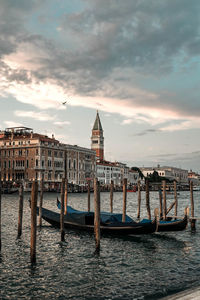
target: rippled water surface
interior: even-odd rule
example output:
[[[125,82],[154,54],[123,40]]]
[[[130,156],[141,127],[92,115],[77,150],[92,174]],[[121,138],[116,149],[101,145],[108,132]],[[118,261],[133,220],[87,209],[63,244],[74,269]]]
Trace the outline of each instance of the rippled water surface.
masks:
[[[100,256],[94,254],[95,246],[93,234],[79,233],[71,231],[66,232],[66,242],[61,243],[59,230],[52,227],[43,220],[43,227],[37,231],[37,265],[31,266],[30,262],[30,211],[28,203],[29,194],[25,194],[24,205],[23,231],[21,239],[16,239],[18,218],[18,195],[2,195],[2,251],[0,257],[0,268],[1,278],[0,283],[1,299],[137,299],[158,299],[171,293],[191,287],[199,284],[198,279],[200,275],[200,222],[196,224],[197,229],[195,233],[191,233],[190,226],[184,232],[160,233],[120,238],[102,237]],[[78,209],[87,209],[87,194],[69,194],[69,204]],[[137,193],[128,193],[127,214],[135,218],[137,210]],[[44,196],[44,207],[57,211],[56,204],[57,194],[47,192]],[[183,216],[183,209],[189,202],[189,192],[180,192],[178,214]],[[122,212],[122,193],[114,193],[114,212]],[[101,193],[101,209],[109,212],[109,193]],[[195,206],[195,215],[200,217],[200,192],[194,192]],[[152,214],[154,208],[158,206],[158,193],[150,192]],[[145,193],[142,193],[142,216],[146,218],[145,199]],[[173,200],[173,195],[168,195],[168,207]]]

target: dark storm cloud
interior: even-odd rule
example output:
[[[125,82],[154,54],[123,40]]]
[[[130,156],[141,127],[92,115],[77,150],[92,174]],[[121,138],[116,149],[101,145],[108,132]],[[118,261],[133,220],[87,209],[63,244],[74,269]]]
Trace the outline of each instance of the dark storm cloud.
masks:
[[[0,56],[11,53],[15,51],[20,39],[23,37],[26,31],[24,24],[26,20],[32,11],[38,7],[40,2],[39,0],[14,0],[16,1],[10,0],[0,0]]]
[[[180,65],[199,55],[200,51],[200,0],[194,0],[147,0],[128,0],[124,1],[114,0],[91,0],[83,1],[85,7],[75,13],[63,12],[60,22],[62,42],[65,46],[61,47],[57,40],[48,40],[45,36],[27,33],[26,23],[32,12],[37,11],[39,19],[46,19],[39,14],[41,5],[46,5],[46,15],[48,15],[48,1],[30,0],[0,0],[0,58],[7,54],[15,53],[18,47],[24,43],[35,49],[38,53],[31,62],[37,65],[36,69],[30,71],[26,69],[18,71],[9,69],[7,79],[28,82],[33,78],[44,81],[52,79],[65,89],[71,88],[81,95],[120,98],[122,102],[128,99],[136,106],[155,107],[180,111],[185,115],[200,114],[199,87],[197,89],[196,96],[193,92],[192,101],[188,102],[189,93],[184,93],[180,100],[180,95],[168,95],[161,92],[159,96],[149,100],[135,95],[134,90],[135,83],[133,75],[163,77],[171,73],[178,57]],[[41,49],[44,55],[38,55]],[[25,58],[28,59],[29,52]]]
[[[193,55],[199,55],[200,46],[199,33],[199,18],[200,2],[197,0],[191,2],[186,0],[165,1],[161,0],[137,1],[118,1],[105,0],[101,1],[89,1],[88,9],[78,14],[67,16],[63,22],[63,26],[68,34],[72,34],[76,38],[80,38],[80,42],[88,42],[80,49],[88,58],[80,62],[86,67],[90,64],[100,72],[104,73],[109,72],[116,67],[136,67],[142,72],[166,73],[172,70],[173,66],[173,59],[184,50],[186,56]]]

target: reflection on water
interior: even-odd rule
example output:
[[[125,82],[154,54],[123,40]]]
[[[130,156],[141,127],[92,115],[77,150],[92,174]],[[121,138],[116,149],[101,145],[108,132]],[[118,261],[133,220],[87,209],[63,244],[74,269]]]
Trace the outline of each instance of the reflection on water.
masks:
[[[94,255],[95,245],[93,234],[75,232],[71,230],[66,232],[65,242],[60,243],[60,232],[43,221],[43,228],[38,228],[37,237],[37,265],[31,266],[30,262],[30,210],[28,202],[29,195],[25,194],[23,230],[21,239],[17,239],[18,207],[18,200],[16,195],[3,195],[2,200],[2,252],[0,256],[0,265],[1,279],[0,283],[1,299],[19,299],[23,298],[30,299],[158,299],[163,296],[189,287],[198,284],[198,279],[200,275],[200,246],[199,226],[197,222],[197,231],[191,235],[190,227],[184,232],[157,233],[149,235],[117,237],[102,237],[100,255]],[[87,194],[69,194],[69,204],[75,208],[83,210],[87,208]],[[137,193],[130,193],[128,197],[127,213],[136,220],[137,206]],[[179,215],[183,215],[184,207],[189,203],[189,193],[181,192],[179,196]],[[56,194],[45,194],[44,206],[56,211]],[[114,212],[122,212],[122,193],[115,193],[114,198]],[[101,210],[109,211],[109,193],[101,193]],[[158,193],[150,193],[152,211],[159,204]],[[142,200],[141,215],[146,218],[145,195],[142,192]],[[200,211],[200,204],[196,201],[195,211]],[[200,194],[195,193],[193,197],[197,198]],[[168,198],[168,206],[173,201]]]

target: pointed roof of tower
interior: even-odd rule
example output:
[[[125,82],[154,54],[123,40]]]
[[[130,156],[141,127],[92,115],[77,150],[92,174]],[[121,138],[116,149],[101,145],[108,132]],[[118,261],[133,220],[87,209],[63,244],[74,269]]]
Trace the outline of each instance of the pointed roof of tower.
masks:
[[[99,114],[97,109],[97,113],[95,122],[93,128],[93,130],[96,130],[103,131],[100,119]]]

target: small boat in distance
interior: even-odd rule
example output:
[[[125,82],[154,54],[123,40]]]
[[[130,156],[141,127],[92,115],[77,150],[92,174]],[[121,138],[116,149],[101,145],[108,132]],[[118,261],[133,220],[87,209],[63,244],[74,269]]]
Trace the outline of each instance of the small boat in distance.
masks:
[[[196,186],[198,185],[194,186],[193,187],[193,191],[200,191],[200,186]]]
[[[132,186],[134,187],[127,189],[127,192],[136,192],[137,191],[137,187],[136,186]]]
[[[122,214],[114,213],[100,212],[100,228],[101,234],[118,235],[118,236],[122,235],[139,234],[147,234],[155,232],[157,227],[157,223],[156,218],[152,221],[153,220],[144,219],[140,222],[136,222],[127,215],[125,222],[122,222]],[[94,232],[94,212],[88,212],[76,210],[69,206],[67,208],[67,213],[64,217],[64,226],[66,229],[85,230],[83,231]],[[55,227],[60,228],[60,213],[54,212],[48,209],[42,208],[42,218]],[[60,203],[57,198],[57,205],[60,209]],[[37,209],[37,213],[39,213],[39,209]]]

